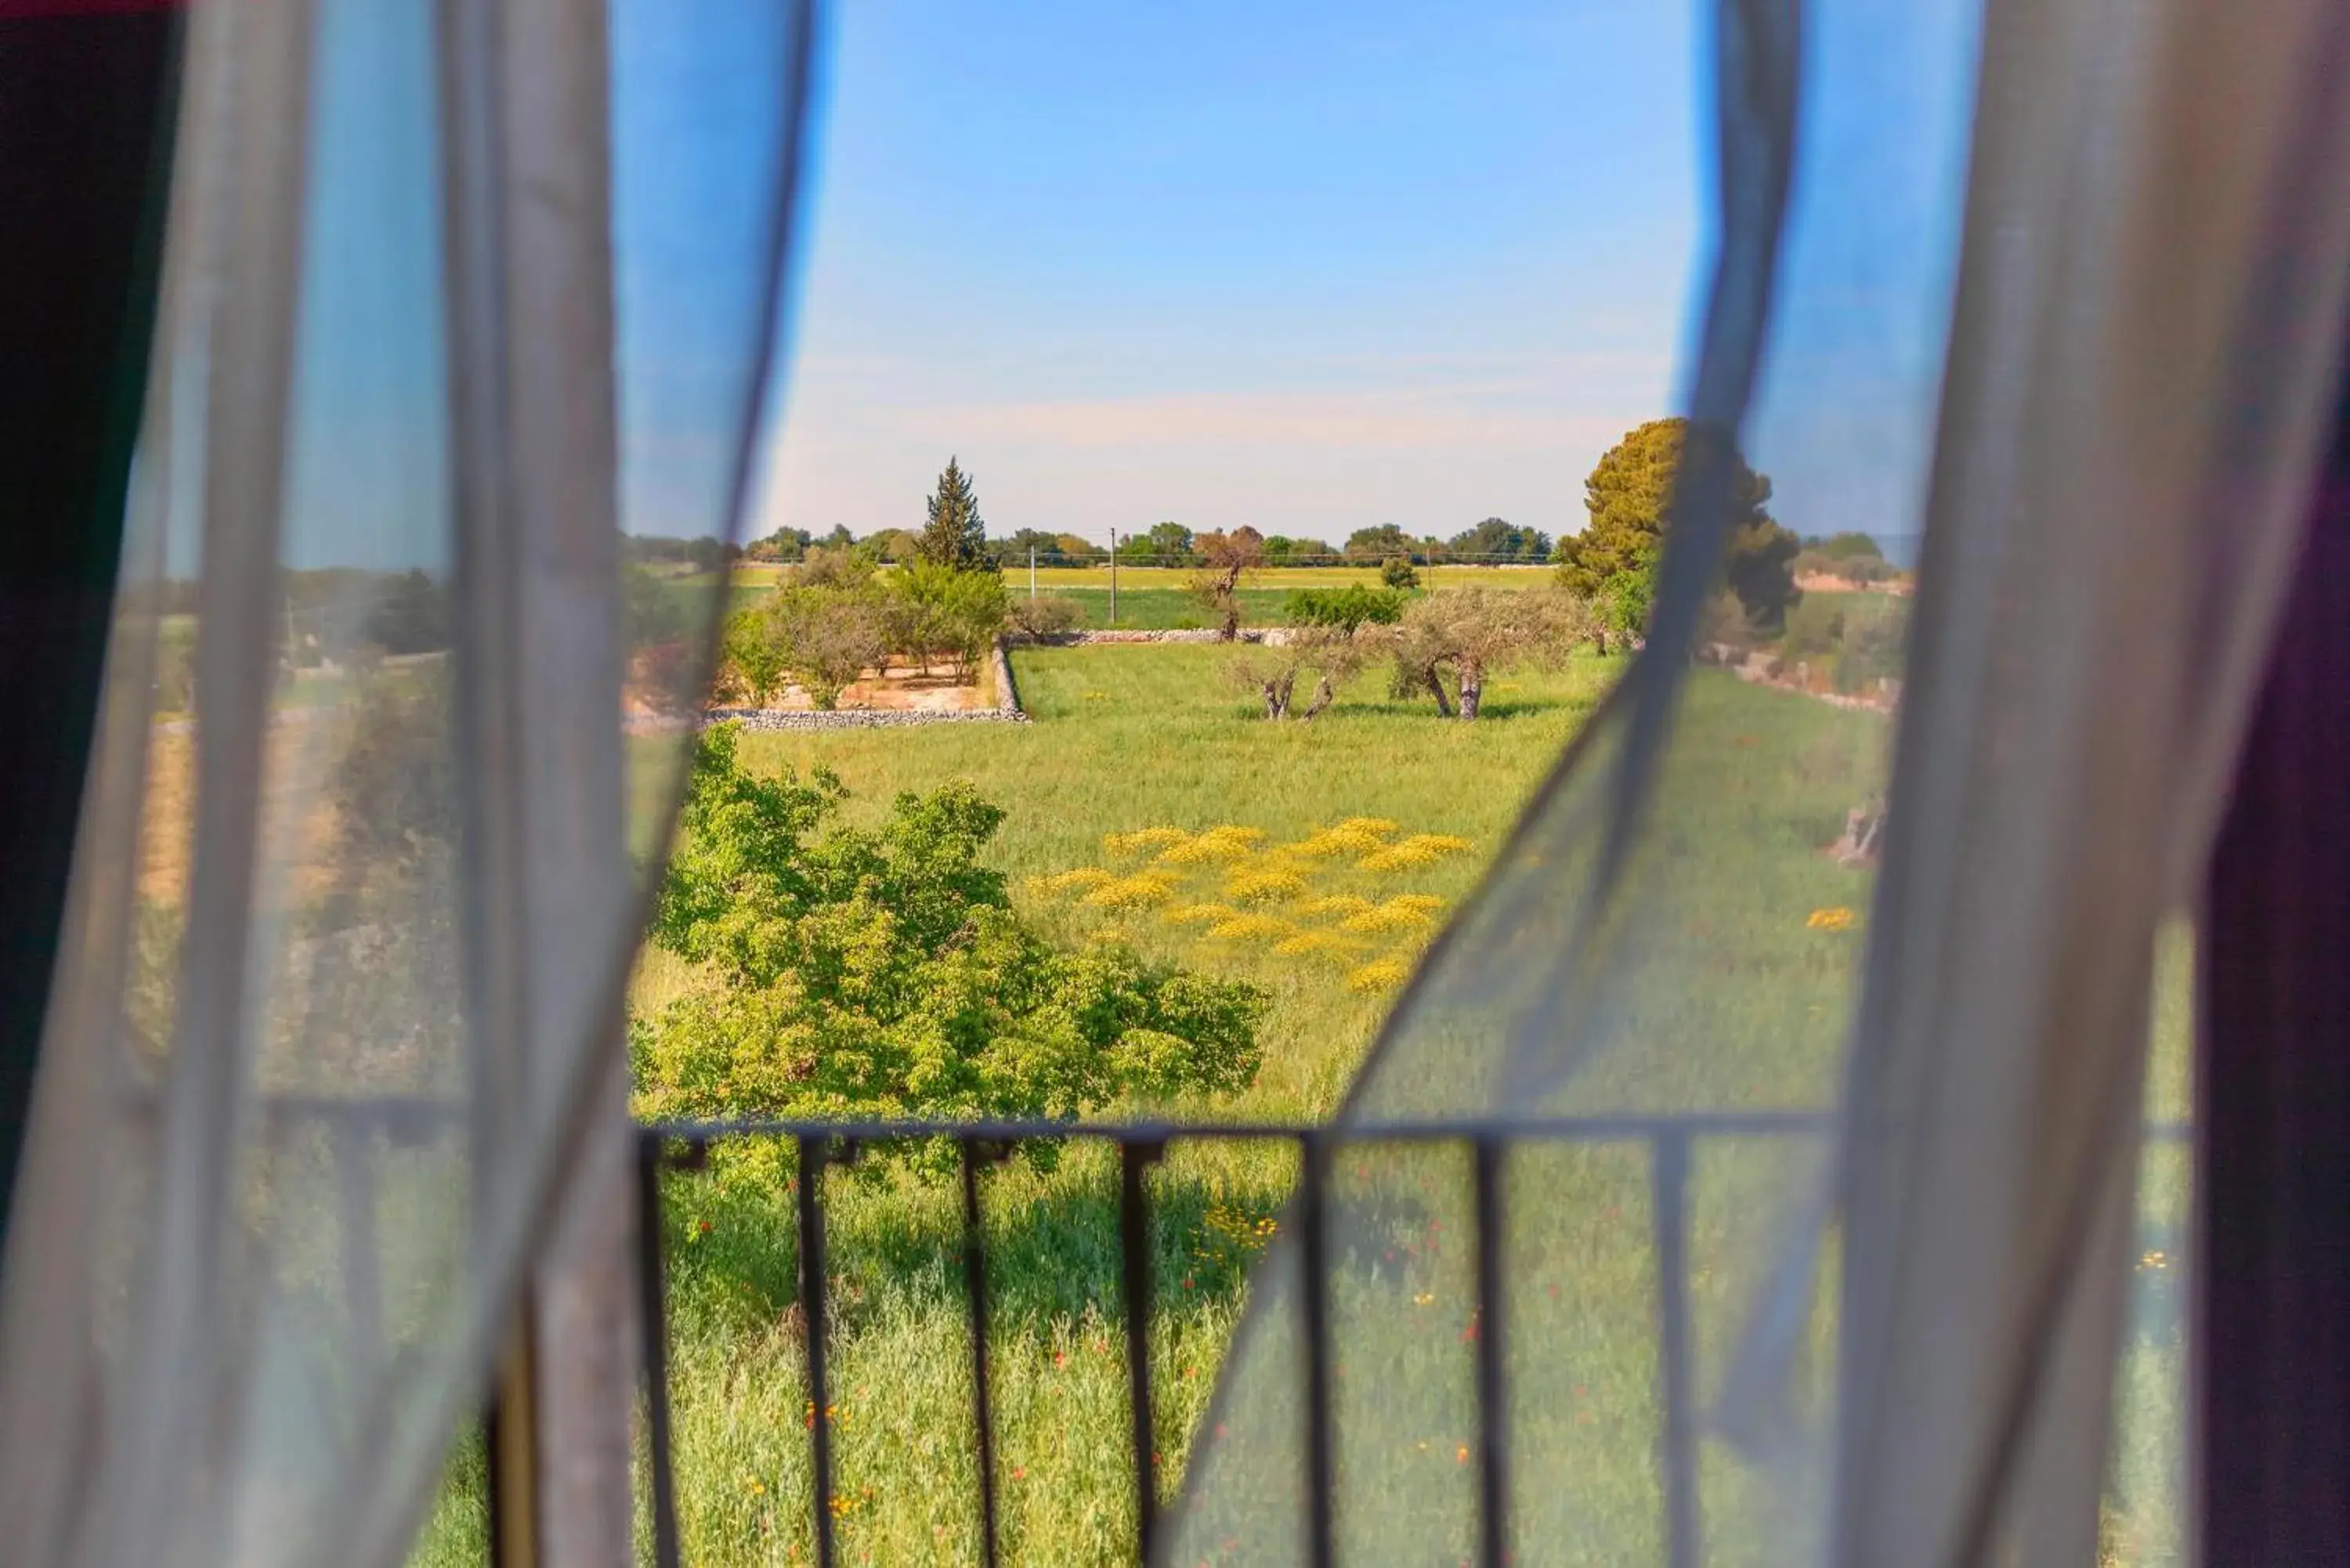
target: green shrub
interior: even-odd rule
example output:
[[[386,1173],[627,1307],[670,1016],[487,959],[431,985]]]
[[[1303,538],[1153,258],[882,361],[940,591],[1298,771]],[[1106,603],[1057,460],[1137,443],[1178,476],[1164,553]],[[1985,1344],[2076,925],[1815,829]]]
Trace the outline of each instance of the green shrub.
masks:
[[[1009,616],[1012,628],[1030,638],[1048,638],[1072,631],[1081,625],[1084,618],[1082,608],[1075,599],[1063,595],[1046,595],[1032,598],[1016,597],[1011,603]]]
[[[1906,658],[1906,642],[1910,609],[1909,600],[1873,593],[1846,611],[1842,653],[1836,668],[1836,686],[1846,692],[1857,691],[1875,680],[1901,678]]]
[[[1834,653],[1842,646],[1846,624],[1842,597],[1833,597],[1814,595],[1800,600],[1787,615],[1784,629],[1783,650],[1790,658],[1816,659]]]
[[[652,1117],[1075,1117],[1124,1097],[1235,1092],[1253,1081],[1261,1054],[1255,1033],[1270,1000],[1259,988],[1151,963],[1114,944],[1064,950],[1028,927],[1010,908],[1003,877],[980,858],[1004,815],[964,782],[899,796],[883,824],[869,831],[832,822],[846,792],[831,774],[757,779],[737,763],[735,725],[716,725],[702,736],[681,824],[650,934],[656,944],[702,966],[702,983],[652,1018],[631,1022],[631,1054],[640,1113]]]
[[[1367,624],[1393,625],[1401,620],[1408,596],[1400,589],[1351,584],[1342,588],[1326,589],[1303,588],[1290,591],[1284,603],[1284,619],[1291,626],[1342,629],[1350,633]]]
[[[1419,587],[1418,573],[1408,557],[1397,556],[1388,557],[1382,562],[1380,571],[1382,584],[1391,589],[1411,589]]]

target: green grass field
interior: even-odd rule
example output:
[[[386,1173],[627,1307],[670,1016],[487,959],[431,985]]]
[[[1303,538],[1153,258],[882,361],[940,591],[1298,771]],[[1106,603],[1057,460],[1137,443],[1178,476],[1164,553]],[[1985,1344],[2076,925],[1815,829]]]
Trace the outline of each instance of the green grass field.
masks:
[[[894,793],[966,777],[1010,811],[993,854],[1026,911],[1073,940],[1107,930],[1148,952],[1263,982],[1274,995],[1258,1084],[1226,1103],[1160,1108],[1266,1119],[1326,1116],[1359,1064],[1390,994],[1355,987],[1365,966],[1419,940],[1409,930],[1332,953],[1280,954],[1273,928],[1235,940],[1169,918],[1173,902],[1118,910],[1087,903],[1087,867],[1122,876],[1138,859],[1105,849],[1104,836],[1150,828],[1261,830],[1265,846],[1296,842],[1352,816],[1468,841],[1469,849],[1386,871],[1317,860],[1307,891],[1331,899],[1461,898],[1538,781],[1621,666],[1583,655],[1559,672],[1497,681],[1478,724],[1445,722],[1367,679],[1313,724],[1268,725],[1222,674],[1230,650],[1189,645],[1021,650],[1014,670],[1035,724],[745,735],[754,765],[832,768],[852,788],[851,815],[878,815]],[[1707,888],[1701,919],[1721,959],[1690,970],[1694,1012],[1742,1023],[1729,1051],[1700,1061],[1731,1104],[1776,1088],[1778,1103],[1818,1103],[1831,1081],[1858,930],[1814,928],[1814,910],[1866,908],[1868,878],[1820,856],[1884,738],[1884,720],[1698,671],[1688,722],[1735,747],[1672,830],[1696,849],[1679,864]],[[1530,1474],[1575,1480],[1520,1490],[1519,1563],[1659,1561],[1653,1289],[1645,1167],[1633,1150],[1600,1148],[1523,1156],[1513,1168],[1544,1199],[1515,1210],[1513,1311],[1541,1327],[1513,1357],[1517,1454]],[[1006,1561],[1053,1564],[1129,1562],[1131,1529],[1113,1165],[1082,1146],[1048,1173],[1018,1163],[989,1178],[987,1207]],[[837,1517],[845,1563],[976,1563],[978,1526],[954,1192],[911,1177],[877,1173],[830,1177]],[[770,1185],[681,1175],[669,1189],[677,1473],[687,1560],[710,1564],[808,1563],[811,1494],[790,1199],[779,1173]],[[1375,1358],[1396,1349],[1468,1367],[1461,1257],[1435,1244],[1436,1201],[1383,1220],[1403,1261],[1342,1293],[1341,1412],[1366,1439],[1343,1459],[1347,1537],[1358,1560],[1456,1561],[1471,1492],[1458,1377],[1440,1395]],[[1285,1147],[1180,1146],[1153,1179],[1159,1474],[1169,1495],[1196,1457],[1205,1405],[1267,1232],[1295,1176]],[[2107,1530],[2113,1561],[2163,1563],[2176,1552],[2176,1276],[2152,1265],[2139,1282],[2150,1313],[2124,1372],[2130,1413]],[[1690,1242],[1701,1379],[1718,1376],[1735,1283],[1754,1249],[1736,1200],[1754,1165],[1741,1156],[1700,1161]],[[455,1465],[421,1562],[479,1561],[479,1460]],[[1769,1502],[1708,1452],[1709,1561],[1755,1561],[1734,1522]],[[2167,966],[2157,1116],[2182,1108],[2183,965]],[[2152,1247],[2183,1223],[2183,1166],[2159,1154],[2146,1206]],[[674,959],[646,959],[634,1001],[650,1009],[692,981]],[[1227,867],[1190,869],[1181,898],[1215,898]],[[1271,1508],[1295,1507],[1288,1477],[1265,1476]],[[1274,907],[1297,929],[1305,903]]]

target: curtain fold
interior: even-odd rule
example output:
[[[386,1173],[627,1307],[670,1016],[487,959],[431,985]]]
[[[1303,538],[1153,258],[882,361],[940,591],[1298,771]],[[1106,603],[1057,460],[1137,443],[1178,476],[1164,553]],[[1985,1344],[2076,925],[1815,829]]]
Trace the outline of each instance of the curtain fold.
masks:
[[[192,7],[163,281],[100,723],[0,1303],[0,1561],[54,1564],[396,1563],[408,1548],[452,1438],[475,1409],[532,1262],[595,1194],[580,1179],[625,1139],[621,1003],[726,597],[725,573],[662,577],[651,542],[720,556],[745,516],[773,400],[816,36],[808,5],[497,0],[257,0]],[[629,1550],[626,1490],[596,1522]],[[625,1445],[625,1354],[610,1423]],[[588,1331],[627,1348],[625,1318]]]

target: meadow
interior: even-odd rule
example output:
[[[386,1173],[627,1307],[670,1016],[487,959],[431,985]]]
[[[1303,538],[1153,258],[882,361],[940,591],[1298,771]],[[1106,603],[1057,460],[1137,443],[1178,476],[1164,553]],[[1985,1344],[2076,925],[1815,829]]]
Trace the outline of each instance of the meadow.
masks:
[[[1259,982],[1274,996],[1256,1085],[1222,1103],[1148,1107],[1180,1117],[1321,1119],[1347,1090],[1413,951],[1475,883],[1531,791],[1622,666],[1585,653],[1558,671],[1499,680],[1478,723],[1448,722],[1367,678],[1313,723],[1267,724],[1222,676],[1227,649],[1192,646],[1021,649],[1014,670],[1035,724],[744,735],[743,755],[765,769],[829,767],[849,785],[849,816],[878,816],[894,794],[962,777],[1010,810],[992,854],[1024,911],[1073,941],[1107,933],[1148,953]],[[1737,739],[1724,784],[1680,822],[1708,889],[1703,919],[1731,956],[1692,975],[1701,1003],[1748,1023],[1720,1069],[1729,1104],[1771,1084],[1813,1104],[1830,1081],[1869,879],[1820,854],[1852,804],[1853,762],[1882,749],[1885,721],[1700,670],[1690,688],[1690,723]],[[1645,1170],[1634,1151],[1597,1148],[1523,1157],[1514,1168],[1544,1201],[1515,1211],[1513,1308],[1546,1328],[1512,1355],[1519,1462],[1576,1484],[1522,1491],[1517,1562],[1659,1561],[1653,1264]],[[1004,1560],[1054,1564],[1129,1562],[1132,1532],[1113,1164],[1104,1151],[1075,1145],[1050,1171],[1016,1161],[986,1179]],[[829,1177],[837,1521],[846,1563],[980,1561],[955,1190],[918,1177],[875,1168]],[[687,1560],[710,1564],[808,1563],[811,1495],[789,1186],[780,1168],[765,1182],[681,1174],[668,1185],[677,1474]],[[1179,1146],[1153,1177],[1158,1469],[1167,1496],[1198,1456],[1211,1388],[1296,1171],[1284,1145]],[[1342,1466],[1342,1541],[1382,1561],[1410,1530],[1431,1562],[1459,1557],[1472,1474],[1458,1397],[1396,1401],[1374,1364],[1340,1381],[1341,1417],[1366,1439]],[[2111,1561],[2168,1562],[2178,1544],[2168,1479],[2177,1460],[2176,1232],[2183,1220],[2184,1169],[2168,1152],[2151,1157],[2142,1326],[2125,1375],[2130,1411],[2107,1533]],[[1386,1269],[1340,1302],[1340,1316],[1417,1325],[1431,1354],[1468,1366],[1462,1259],[1436,1242],[1438,1203],[1397,1209]],[[1737,1234],[1736,1160],[1700,1166],[1691,1251],[1701,1376],[1718,1378],[1732,1280],[1754,1239]],[[455,1465],[420,1562],[479,1562],[478,1457]],[[1708,1459],[1709,1562],[1755,1560],[1729,1526],[1757,1502],[1713,1456]],[[2166,965],[2157,1116],[2182,1112],[2183,964]],[[693,982],[676,959],[647,955],[633,1003],[653,1009]]]

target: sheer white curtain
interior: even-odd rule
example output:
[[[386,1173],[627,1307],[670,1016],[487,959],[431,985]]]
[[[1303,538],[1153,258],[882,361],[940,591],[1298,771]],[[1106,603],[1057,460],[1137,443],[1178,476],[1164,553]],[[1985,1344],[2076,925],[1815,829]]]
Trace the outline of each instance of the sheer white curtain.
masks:
[[[190,6],[161,301],[102,719],[0,1298],[0,1560],[50,1564],[396,1563],[512,1318],[520,1283],[618,1115],[621,1000],[725,593],[724,572],[660,578],[639,566],[647,535],[717,549],[738,527],[766,422],[814,37],[807,5],[632,0],[243,0]]]
[[[1782,513],[1791,526],[1924,538],[1898,717],[1688,664],[1723,546],[1716,475],[1687,463],[1650,647],[1534,802],[1489,882],[1439,943],[1389,1022],[1344,1116],[1356,1127],[1431,1115],[1584,1117],[1577,1139],[1519,1147],[1503,1168],[1506,1435],[1515,1561],[2085,1564],[2095,1561],[2137,1202],[2155,933],[2193,882],[2264,647],[2334,385],[2350,256],[2350,124],[2338,89],[2350,22],[2325,5],[2015,0],[1905,5],[1724,0],[1712,7],[1719,234],[1689,410],[1835,522]],[[1476,1549],[1476,1430],[1466,1153],[1353,1144],[1332,1165],[1328,1246],[1337,1546],[1350,1559],[1458,1560]],[[1162,1556],[1169,1563],[1304,1560],[1299,1259],[1285,1246],[1268,1255]],[[1890,792],[1883,869],[1846,867],[1823,852],[1844,817]]]
[[[2254,27],[2233,7],[2191,1],[2125,8],[2008,0],[1989,6],[1974,162],[1887,856],[1845,1109],[1843,1348],[1835,1560],[1855,1564],[2093,1561],[2132,1244],[2156,928],[2195,886],[2251,696],[2333,402],[2350,254],[2350,113],[2338,87],[2350,57],[2350,16],[2322,4],[2267,6]]]

